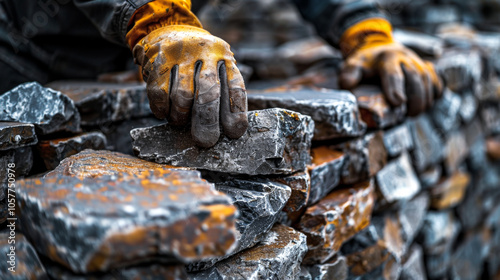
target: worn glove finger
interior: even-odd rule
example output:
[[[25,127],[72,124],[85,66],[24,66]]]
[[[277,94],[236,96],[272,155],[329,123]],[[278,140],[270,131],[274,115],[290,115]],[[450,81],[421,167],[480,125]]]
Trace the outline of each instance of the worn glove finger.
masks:
[[[170,87],[170,71],[164,55],[161,51],[153,58],[149,59],[148,60],[142,70],[148,73],[143,75],[146,79],[147,85],[146,90],[151,110],[156,117],[160,119],[165,119],[168,115],[170,107],[169,97]]]
[[[415,116],[424,111],[425,110],[426,102],[423,82],[420,75],[415,67],[408,63],[404,63],[401,65],[405,78],[406,85],[405,90],[407,98],[407,114],[410,116]]]
[[[346,89],[352,89],[356,87],[359,83],[361,80],[363,76],[363,66],[356,61],[352,60],[347,60],[343,67],[342,68],[339,79],[339,84],[341,88]]]
[[[430,74],[432,84],[433,88],[434,99],[438,99],[442,97],[444,87],[443,82],[440,76],[439,76],[433,63],[429,61],[424,61],[427,67]]]
[[[221,83],[221,96],[220,109],[222,126],[224,130],[224,134],[231,138],[235,139],[241,137],[246,131],[248,127],[247,106],[247,97],[244,82],[239,70],[234,62],[235,61],[221,61],[218,66],[219,70],[219,75]]]
[[[170,93],[170,106],[169,123],[173,125],[187,125],[191,117],[191,109],[193,104],[194,90],[194,79],[195,65],[183,65],[183,69],[177,65],[173,67],[171,77],[172,81],[172,85]]]
[[[393,53],[388,53],[383,59],[383,63],[379,63],[379,71],[381,78],[382,87],[385,95],[387,99],[392,106],[400,106],[407,101],[404,85],[405,85],[405,79],[398,57]]]
[[[426,109],[431,107],[434,102],[434,93],[431,76],[430,73],[424,70],[422,73],[421,77],[423,82],[426,102]]]
[[[195,92],[192,116],[192,122],[191,133],[197,145],[203,147],[211,147],[216,144],[220,136],[219,119],[220,95],[221,86],[220,85],[217,66],[212,63],[208,63],[198,62],[195,73]]]

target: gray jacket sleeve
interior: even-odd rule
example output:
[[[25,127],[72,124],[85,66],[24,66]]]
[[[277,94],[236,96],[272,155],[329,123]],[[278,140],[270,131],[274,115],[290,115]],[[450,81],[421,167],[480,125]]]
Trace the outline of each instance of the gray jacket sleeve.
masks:
[[[73,0],[76,7],[83,12],[96,27],[104,38],[110,41],[125,45],[125,36],[127,32],[127,26],[130,19],[137,9],[154,0]]]
[[[314,25],[317,31],[318,35],[334,46],[338,46],[340,38],[344,31],[357,22],[370,18],[375,17],[387,18],[375,2],[368,0],[293,0],[303,17]]]

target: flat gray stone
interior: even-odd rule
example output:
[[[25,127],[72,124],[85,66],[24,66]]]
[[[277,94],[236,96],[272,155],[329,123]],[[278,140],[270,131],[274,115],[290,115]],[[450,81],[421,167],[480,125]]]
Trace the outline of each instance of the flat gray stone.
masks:
[[[290,188],[285,185],[268,181],[253,181],[234,179],[223,182],[215,183],[215,189],[229,196],[239,211],[239,215],[236,220],[236,228],[238,232],[236,239],[237,244],[235,249],[229,254],[225,256],[212,258],[194,263],[188,264],[188,271],[194,271],[203,270],[213,266],[214,264],[256,244],[262,240],[278,219],[283,208],[289,199],[291,192]]]
[[[445,142],[444,161],[444,165],[446,174],[450,175],[457,171],[460,166],[465,162],[465,160],[469,153],[469,147],[467,144],[465,134],[461,131],[453,131],[447,135],[447,138]]]
[[[189,275],[190,280],[216,280],[243,279],[247,280],[270,279],[296,279],[300,275],[301,269],[300,264],[307,250],[306,239],[305,235],[287,226],[276,224],[266,236],[262,242],[255,246],[218,263],[213,267],[207,270]]]
[[[350,92],[342,90],[336,90],[302,87],[298,87],[284,88],[280,88],[264,91],[249,91],[247,95],[249,110],[254,110],[272,108],[283,108],[311,116],[315,123],[314,136],[313,140],[323,140],[346,137],[353,137],[362,135],[365,131],[366,126],[360,119],[356,98]]]
[[[0,96],[0,121],[10,121],[35,124],[37,134],[44,135],[60,131],[77,132],[80,130],[80,116],[76,107],[72,100],[68,97],[60,92],[42,86],[36,82],[22,84]]]
[[[412,157],[414,166],[417,172],[423,172],[427,168],[440,162],[443,158],[444,154],[443,143],[439,136],[439,132],[434,128],[428,116],[422,114],[409,122],[410,130],[414,144],[414,148],[412,152]]]
[[[419,174],[418,173],[419,178],[422,188],[427,189],[432,187],[436,185],[439,181],[443,172],[443,168],[439,165],[437,165],[429,168]]]
[[[235,224],[236,209],[228,197],[214,190],[212,185],[201,179],[198,172],[194,171],[156,169],[145,173],[132,175],[92,177],[83,179],[59,175],[38,179],[17,181],[17,209],[22,230],[33,243],[39,253],[77,273],[101,272],[158,259],[166,263],[185,263],[227,254],[233,248],[236,233]]]
[[[346,280],[348,275],[348,267],[346,262],[346,258],[342,256],[335,256],[333,259],[324,264],[319,264],[308,267],[312,280],[328,280],[332,279],[339,280]]]
[[[478,88],[482,78],[482,65],[480,51],[476,49],[460,50],[462,49],[447,49],[435,64],[437,70],[443,74],[447,86],[454,92],[461,92],[470,88],[475,92],[479,92]]]
[[[401,207],[397,213],[398,218],[401,229],[402,237],[405,247],[404,253],[406,254],[408,249],[414,241],[423,225],[429,207],[430,201],[429,197],[424,191],[412,199],[401,204]]]
[[[411,248],[410,252],[406,258],[401,271],[400,279],[411,280],[427,280],[426,273],[424,263],[424,258],[423,254],[422,249],[419,245],[415,244]]]
[[[0,232],[0,251],[3,261],[0,262],[1,278],[7,280],[21,280],[32,279],[47,280],[49,279],[44,266],[40,260],[35,250],[22,233],[17,232],[11,236],[10,231],[6,231],[4,232]],[[18,221],[16,221],[16,227]],[[13,246],[14,250],[11,250]]]
[[[382,200],[386,203],[392,203],[398,201],[406,201],[414,197],[421,189],[420,183],[412,167],[409,155],[405,152],[398,158],[390,162],[381,170],[376,174],[376,178],[378,190],[381,195],[377,198]]]
[[[429,56],[433,57],[437,57],[441,56],[444,51],[444,40],[438,37],[430,35],[426,33],[417,32],[409,30],[399,29],[395,29],[393,32],[394,39],[409,48],[421,55]],[[395,3],[388,1],[390,5]]]
[[[420,242],[426,255],[438,255],[450,250],[460,230],[460,226],[458,222],[451,211],[429,211],[426,215],[421,231]]]
[[[480,233],[476,233],[469,236],[463,241],[453,253],[452,258],[450,269],[450,275],[452,279],[462,280],[463,279],[480,279],[483,263],[484,258],[483,253],[481,249],[483,246],[483,242]]]
[[[29,124],[16,122],[0,122],[0,151],[2,151],[28,146],[35,145],[38,141],[37,137],[35,133],[35,129],[33,124]]]
[[[66,138],[51,140],[43,140],[36,146],[44,162],[47,169],[50,170],[55,169],[63,159],[76,154],[86,149],[100,150],[106,148],[106,137],[100,132],[88,132],[90,133],[85,133],[75,136]]]
[[[81,121],[82,125],[97,125],[109,122],[114,122],[148,116],[152,116],[146,91],[146,85],[142,83],[108,83],[80,81],[59,81],[48,84],[47,87],[60,91],[72,99],[81,115]]]
[[[459,112],[462,122],[467,123],[468,123],[473,120],[477,113],[479,104],[475,96],[471,93],[463,93],[461,97],[462,101],[460,107]]]
[[[237,174],[259,175],[280,174],[290,174],[296,171],[304,171],[310,160],[309,151],[314,128],[314,123],[311,118],[294,112],[282,109],[268,109],[248,112],[249,127],[246,133],[238,139],[230,139],[222,135],[218,143],[210,148],[201,148],[196,146],[191,134],[189,127],[177,128],[165,124],[146,128],[133,129],[131,133],[134,149],[139,158],[166,164]]]
[[[445,88],[444,92],[442,97],[434,103],[434,105],[430,111],[430,115],[436,128],[443,134],[448,133],[459,126],[460,122],[460,112],[462,101],[461,97],[447,88]]]
[[[291,226],[293,224],[297,222],[305,211],[309,201],[310,196],[311,180],[308,172],[299,172],[288,176],[279,177],[275,178],[270,178],[270,180],[283,184],[291,188],[291,193],[290,197],[287,202],[283,208],[281,218],[277,221],[285,225]]]
[[[412,150],[414,146],[413,140],[408,126],[406,123],[405,123],[385,131],[384,132],[383,141],[389,157],[395,157],[399,156],[403,152]]]

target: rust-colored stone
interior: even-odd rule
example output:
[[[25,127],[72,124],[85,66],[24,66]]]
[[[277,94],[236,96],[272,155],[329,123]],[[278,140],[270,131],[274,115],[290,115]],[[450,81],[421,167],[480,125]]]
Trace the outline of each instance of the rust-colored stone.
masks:
[[[110,172],[116,176],[103,176],[103,171],[98,169],[99,178],[82,178],[54,175],[38,179],[22,180],[17,183],[18,215],[23,229],[40,253],[78,273],[105,271],[154,258],[172,262],[188,262],[210,257],[222,256],[232,250],[236,235],[235,222],[236,209],[228,197],[214,190],[213,186],[200,178],[200,174],[196,171],[157,169],[151,171],[143,169],[133,178],[127,174],[122,175],[111,167]]]
[[[342,168],[346,157],[345,157],[344,153],[330,148],[326,146],[322,146],[311,149],[312,161],[312,165],[308,166],[308,171],[311,178],[311,188],[308,205],[311,205],[317,202],[324,197],[340,183],[342,172]]]
[[[291,188],[291,193],[290,197],[287,202],[282,211],[286,213],[286,221],[280,221],[283,223],[290,225],[296,222],[301,216],[304,212],[308,203],[310,192],[311,182],[309,174],[306,172],[301,172],[285,177],[275,178],[272,180],[288,186]]]
[[[444,179],[436,186],[431,189],[431,206],[436,209],[443,209],[450,208],[455,206],[461,202],[465,194],[467,188],[470,182],[470,176],[468,173],[458,172],[448,178]]]
[[[308,246],[309,250],[303,262],[307,264],[323,263],[332,257],[340,248],[342,244],[369,224],[374,202],[374,187],[372,181],[367,181],[349,188],[340,190],[334,191],[324,198],[315,205],[307,209],[297,226],[300,231],[306,234],[308,241]]]
[[[382,90],[379,87],[364,85],[357,88],[352,91],[357,99],[362,120],[366,123],[369,128],[386,128],[394,125],[403,120],[406,114],[406,107],[405,105],[393,108],[386,100]]]
[[[136,177],[139,178],[147,177],[151,174],[156,174],[159,176],[170,173],[173,169],[180,170],[188,170],[186,169],[151,162],[139,159],[135,157],[116,152],[104,150],[92,150],[88,149],[63,160],[57,168],[45,175],[45,177],[50,177],[63,175],[66,176],[72,176],[82,178],[97,178],[107,175]]]
[[[0,270],[1,268],[0,278],[4,279],[15,280],[38,279],[42,280],[49,279],[44,266],[41,262],[35,250],[22,233],[18,232],[11,234],[10,231],[0,233],[0,253],[2,257],[2,261],[0,263]]]
[[[486,140],[486,150],[489,157],[494,160],[500,160],[500,137],[490,137],[490,138]]]
[[[41,141],[37,146],[40,155],[44,162],[47,169],[51,170],[57,167],[62,159],[78,153],[86,149],[93,149],[97,150],[106,148],[106,138],[101,132],[91,132],[75,136],[52,140],[47,140]]]

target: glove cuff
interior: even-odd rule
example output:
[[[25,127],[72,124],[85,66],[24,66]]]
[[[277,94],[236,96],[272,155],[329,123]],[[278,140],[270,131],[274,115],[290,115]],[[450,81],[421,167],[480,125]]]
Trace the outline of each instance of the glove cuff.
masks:
[[[154,0],[137,9],[136,11],[129,21],[129,30],[126,36],[126,41],[131,50],[144,36],[159,28],[171,25],[187,25],[202,28],[202,25],[196,16],[191,11],[191,1],[185,0]]]
[[[393,42],[392,31],[392,26],[386,19],[380,18],[371,18],[359,22],[348,28],[341,37],[340,44],[340,49],[344,57],[348,56],[356,50],[368,45],[385,44]]]

